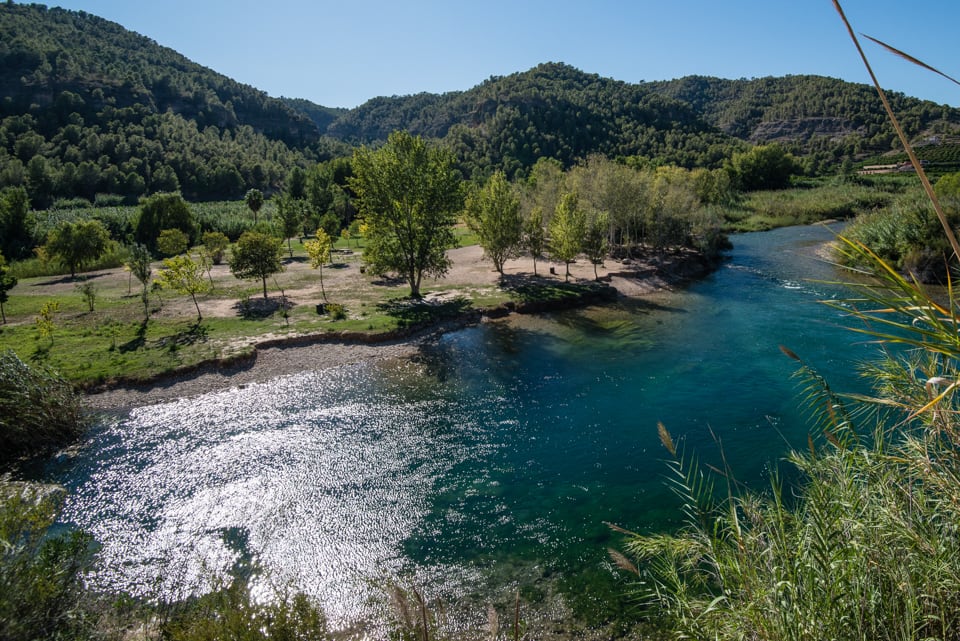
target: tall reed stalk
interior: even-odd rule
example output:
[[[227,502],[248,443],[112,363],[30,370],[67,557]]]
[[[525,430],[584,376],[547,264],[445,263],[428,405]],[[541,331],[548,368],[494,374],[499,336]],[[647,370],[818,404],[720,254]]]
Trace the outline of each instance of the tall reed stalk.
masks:
[[[953,285],[934,295],[915,279],[903,276],[861,242],[840,238],[838,250],[854,260],[851,264],[868,265],[869,279],[852,285],[849,299],[830,303],[856,321],[854,329],[882,346],[879,359],[863,368],[875,391],[865,396],[839,395],[797,355],[784,347],[784,353],[798,363],[803,402],[811,417],[811,436],[806,451],[793,451],[787,458],[804,480],[789,493],[774,474],[769,492],[759,493],[740,491],[727,469],[705,473],[661,425],[660,438],[670,455],[671,484],[684,503],[685,526],[674,535],[643,535],[627,532],[625,550],[637,563],[614,551],[614,563],[637,576],[637,592],[680,638],[749,639],[812,639],[891,640],[960,638],[960,374],[960,328]],[[941,222],[953,252],[951,268],[960,263],[960,247],[916,156],[902,131],[838,1],[833,3],[862,57]]]

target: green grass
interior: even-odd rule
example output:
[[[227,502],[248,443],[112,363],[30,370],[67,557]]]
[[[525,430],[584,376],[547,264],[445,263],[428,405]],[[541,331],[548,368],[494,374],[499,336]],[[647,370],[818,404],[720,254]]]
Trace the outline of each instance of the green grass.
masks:
[[[800,186],[784,190],[752,192],[744,195],[740,202],[724,209],[725,229],[729,232],[761,231],[785,226],[807,224],[834,219],[845,219],[886,206],[904,189],[903,183],[895,177],[885,180],[878,177],[867,180],[854,180],[850,182],[826,181],[811,181]]]

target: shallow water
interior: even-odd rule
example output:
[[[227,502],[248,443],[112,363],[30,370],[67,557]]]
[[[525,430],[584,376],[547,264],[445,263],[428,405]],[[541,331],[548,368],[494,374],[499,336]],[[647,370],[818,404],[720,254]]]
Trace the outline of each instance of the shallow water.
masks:
[[[52,464],[48,472],[71,490],[63,520],[90,531],[103,546],[97,583],[155,597],[208,589],[214,577],[255,567],[262,587],[297,587],[318,598],[335,622],[369,615],[389,579],[424,588],[430,594],[466,602],[505,599],[519,586],[526,600],[552,603],[556,593],[579,614],[600,621],[621,609],[624,582],[606,560],[606,548],[620,543],[605,521],[644,531],[669,529],[678,523],[675,503],[663,482],[666,470],[655,427],[659,420],[706,463],[718,464],[720,445],[738,478],[762,490],[768,472],[792,445],[805,447],[807,430],[798,409],[793,363],[777,349],[784,343],[824,373],[837,390],[861,390],[853,362],[867,354],[836,312],[814,302],[838,292],[806,279],[833,279],[832,269],[814,257],[814,248],[832,235],[824,228],[792,228],[736,237],[732,258],[710,277],[683,291],[625,305],[484,324],[440,337],[415,360],[356,365],[294,375],[191,399],[141,408],[103,421],[77,456]]]

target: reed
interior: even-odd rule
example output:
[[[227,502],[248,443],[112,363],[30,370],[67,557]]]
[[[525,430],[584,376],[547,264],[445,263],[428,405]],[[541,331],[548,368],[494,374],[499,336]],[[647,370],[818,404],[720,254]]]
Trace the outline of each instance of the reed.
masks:
[[[636,592],[651,611],[681,638],[750,639],[939,639],[960,637],[960,367],[960,319],[950,273],[944,292],[932,292],[914,277],[906,276],[862,241],[840,238],[838,252],[861,273],[852,275],[848,299],[826,302],[849,316],[853,329],[881,347],[879,357],[862,370],[873,385],[873,394],[856,396],[837,393],[815,369],[786,347],[784,353],[797,363],[801,402],[811,419],[811,434],[806,451],[793,451],[787,458],[803,480],[789,493],[775,473],[766,492],[750,492],[738,487],[729,470],[703,470],[662,425],[658,431],[670,457],[670,485],[682,500],[685,523],[679,532],[670,535],[626,533],[625,551],[638,563],[613,555],[616,564],[637,577]],[[919,163],[914,162],[951,251],[951,268],[958,266],[960,247]],[[869,64],[838,2],[833,2],[869,70]],[[889,114],[910,156],[914,155],[893,114]],[[870,69],[884,106],[890,108]]]

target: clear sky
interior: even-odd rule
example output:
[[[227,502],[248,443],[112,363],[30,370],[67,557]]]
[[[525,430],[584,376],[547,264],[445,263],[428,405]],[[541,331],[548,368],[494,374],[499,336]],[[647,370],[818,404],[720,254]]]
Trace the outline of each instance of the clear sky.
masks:
[[[379,0],[278,0],[253,2],[246,0],[61,0],[48,4],[92,13],[116,22],[225,75],[276,96],[305,98],[328,107],[354,107],[375,96],[467,90],[491,76],[524,71],[542,62],[564,62],[590,73],[630,82],[670,79],[692,74],[731,78],[815,74],[868,83],[868,76],[830,0],[589,0],[482,0],[478,2]],[[842,4],[855,29],[889,43],[952,76],[960,78],[960,0],[928,0],[920,4],[903,0],[845,0]],[[864,46],[883,87],[941,103],[960,106],[960,87],[908,63],[867,41]]]

